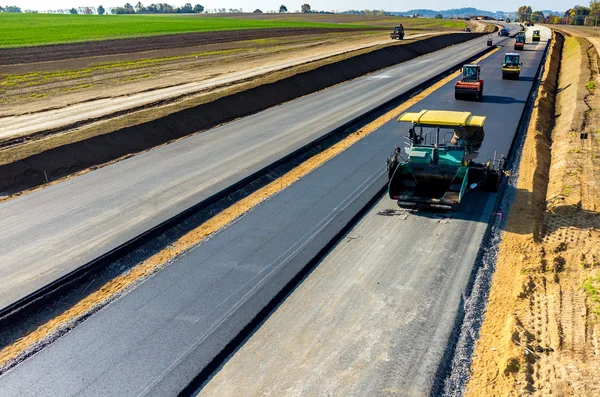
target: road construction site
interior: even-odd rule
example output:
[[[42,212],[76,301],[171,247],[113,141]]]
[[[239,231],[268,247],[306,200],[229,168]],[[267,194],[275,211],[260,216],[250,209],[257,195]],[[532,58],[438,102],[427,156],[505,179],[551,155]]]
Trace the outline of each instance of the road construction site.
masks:
[[[278,63],[276,54],[265,55],[270,64],[260,58],[251,63],[246,53],[243,61],[238,60],[239,74],[225,58],[220,60],[209,57],[223,73],[223,65],[235,71],[213,78],[195,76],[202,81],[184,84],[174,76],[168,79],[152,79],[144,91],[142,83],[123,84],[115,98],[91,97],[65,107],[63,102],[69,95],[56,97],[59,107],[4,118],[11,130],[3,144],[7,145],[0,153],[0,190],[12,193],[70,176],[155,147],[166,143],[257,112],[383,68],[470,39],[463,33],[432,36],[428,34],[401,42],[378,44],[371,41],[333,45],[321,52],[309,47],[301,51],[299,58],[284,56]],[[191,59],[205,74],[204,57],[200,57],[201,61]],[[226,56],[236,60],[241,55],[233,53]],[[188,78],[194,74],[187,71],[179,76]],[[167,82],[167,87],[153,85],[164,84],[163,80]],[[44,120],[52,124],[46,128]],[[137,88],[132,92],[131,84]]]
[[[440,394],[451,368],[455,341],[464,314],[462,308],[491,229],[503,221],[497,207],[503,194],[475,192],[465,198],[455,212],[443,215],[401,210],[384,193],[387,180],[385,160],[396,145],[402,145],[406,131],[393,119],[368,127],[380,115],[427,109],[466,111],[487,117],[485,139],[479,152],[480,160],[514,156],[517,135],[524,125],[551,33],[542,27],[542,40],[532,44],[529,30],[519,80],[503,80],[499,69],[506,52],[513,52],[514,39],[493,37],[496,48],[487,48],[487,37],[475,38],[328,88],[13,199],[0,204],[0,221],[6,231],[0,242],[2,284],[0,299],[5,319],[14,319],[47,299],[60,307],[60,295],[47,296],[60,281],[79,282],[80,271],[99,264],[98,258],[114,261],[134,243],[139,244],[176,218],[240,189],[260,176],[280,183],[280,189],[262,197],[195,243],[162,257],[164,262],[87,305],[87,310],[74,311],[55,327],[39,325],[7,344],[0,354],[0,384],[5,395],[175,395],[179,393],[212,395],[309,394],[359,395],[397,392],[407,395]],[[268,172],[348,128],[355,128],[355,142],[289,184]],[[439,82],[432,94],[418,96],[432,81],[479,57],[485,89],[481,102],[454,100],[455,74]],[[153,249],[136,259],[141,262],[162,250]],[[420,99],[402,107],[409,95]],[[270,184],[263,182],[246,199]],[[124,274],[135,274],[135,265]]]

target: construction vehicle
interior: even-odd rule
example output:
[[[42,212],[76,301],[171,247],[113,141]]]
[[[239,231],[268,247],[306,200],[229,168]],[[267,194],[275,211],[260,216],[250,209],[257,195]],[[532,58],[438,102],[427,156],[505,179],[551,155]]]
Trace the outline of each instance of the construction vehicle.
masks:
[[[484,137],[483,127],[487,117],[473,115],[469,112],[423,110],[419,112],[406,112],[399,117],[397,121],[413,123],[405,140],[404,151],[408,159],[404,159],[400,149],[396,148],[391,157],[386,160],[389,180],[388,193],[390,198],[396,200],[400,207],[451,210],[457,207],[466,193],[475,189],[481,189],[489,191],[497,191],[501,183],[504,172],[504,159],[489,161],[485,164],[475,162]]]
[[[400,26],[396,26],[395,25],[394,30],[390,35],[391,40],[392,39],[396,39],[401,40],[404,38],[405,34],[404,29],[402,24],[398,25]]]
[[[509,29],[507,28],[502,28],[499,32],[498,34],[499,36],[508,37],[510,33]]]
[[[532,37],[532,41],[540,41],[541,39],[541,37],[540,30],[534,30],[533,33]]]
[[[462,72],[462,79],[455,83],[455,99],[467,98],[472,98],[478,101],[483,97],[484,80],[480,80],[480,66],[475,64],[463,65]]]
[[[514,50],[523,50],[524,48],[525,43],[526,39],[525,34],[520,34],[523,32],[519,32],[515,37]]]
[[[502,65],[502,79],[519,79],[522,64],[520,61],[520,54],[516,53],[506,53],[504,61]]]

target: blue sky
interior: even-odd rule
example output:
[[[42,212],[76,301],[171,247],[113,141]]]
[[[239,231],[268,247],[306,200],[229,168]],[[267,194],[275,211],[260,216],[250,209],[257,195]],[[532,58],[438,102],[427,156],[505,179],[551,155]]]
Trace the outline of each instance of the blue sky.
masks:
[[[386,0],[306,0],[314,9],[323,10],[336,10],[341,11],[349,9],[382,9],[392,11],[404,11],[416,8],[422,8],[439,10],[452,8],[471,7],[492,11],[502,10],[507,11],[514,11],[521,5],[526,4],[531,5],[533,9],[547,9],[563,11],[578,3],[587,5],[587,1],[556,0],[548,1],[537,0],[526,2],[522,0],[508,0],[501,2],[479,2],[456,0],[452,2],[437,0],[405,1],[401,2]],[[176,6],[180,6],[188,1],[193,4],[201,4],[207,8],[241,8],[245,11],[252,11],[257,8],[265,11],[279,8],[279,4],[285,4],[290,11],[299,10],[303,1],[272,0],[157,0],[141,1],[146,5],[155,2],[165,2]],[[127,0],[4,0],[0,0],[0,4],[16,5],[24,9],[36,9],[41,10],[66,8],[84,6],[97,6],[101,4],[106,7],[123,5]],[[138,2],[129,0],[132,5]]]

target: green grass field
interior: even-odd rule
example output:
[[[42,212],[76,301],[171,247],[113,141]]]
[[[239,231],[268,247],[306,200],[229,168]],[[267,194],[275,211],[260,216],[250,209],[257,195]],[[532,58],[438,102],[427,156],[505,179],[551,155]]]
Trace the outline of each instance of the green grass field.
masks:
[[[120,38],[178,33],[262,28],[309,27],[330,27],[369,28],[365,25],[298,21],[268,20],[237,19],[233,18],[207,18],[200,16],[171,15],[81,15],[41,14],[23,14],[0,13],[0,47],[13,47]]]

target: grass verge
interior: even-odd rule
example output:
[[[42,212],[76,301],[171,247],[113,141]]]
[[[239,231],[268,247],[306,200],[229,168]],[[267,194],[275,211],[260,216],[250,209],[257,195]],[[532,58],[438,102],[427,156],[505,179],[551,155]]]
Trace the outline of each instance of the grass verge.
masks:
[[[0,35],[0,47],[16,47],[113,39],[181,33],[267,28],[374,28],[369,25],[277,20],[260,20],[229,18],[207,18],[200,16],[176,15],[66,15],[60,14],[0,13],[0,26],[2,26],[2,35]],[[25,29],[28,34],[23,34]]]

